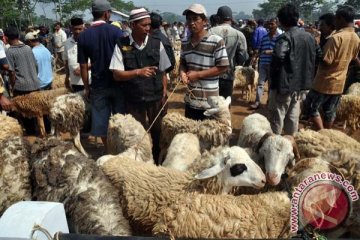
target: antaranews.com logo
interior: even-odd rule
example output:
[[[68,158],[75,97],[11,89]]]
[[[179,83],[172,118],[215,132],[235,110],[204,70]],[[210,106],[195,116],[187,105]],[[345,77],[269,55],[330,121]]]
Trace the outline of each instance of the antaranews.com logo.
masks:
[[[296,187],[292,195],[291,204],[291,231],[295,233],[306,226],[310,224],[313,228],[326,231],[327,230],[331,230],[345,222],[351,210],[352,202],[357,201],[359,198],[358,193],[348,180],[344,180],[342,176],[332,173],[325,172],[321,173],[318,173],[306,178]]]

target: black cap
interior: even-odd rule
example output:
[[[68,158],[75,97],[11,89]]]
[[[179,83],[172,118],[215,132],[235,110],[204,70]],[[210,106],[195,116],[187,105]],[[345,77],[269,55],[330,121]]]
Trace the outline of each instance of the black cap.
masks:
[[[219,19],[226,20],[231,20],[232,18],[232,9],[231,11],[230,7],[226,6],[222,6],[218,8],[217,15],[221,18]]]

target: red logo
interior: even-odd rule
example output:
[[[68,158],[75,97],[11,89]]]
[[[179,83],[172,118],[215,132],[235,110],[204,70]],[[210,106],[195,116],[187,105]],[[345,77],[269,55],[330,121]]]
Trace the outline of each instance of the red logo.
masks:
[[[351,209],[351,205],[349,197],[343,188],[339,185],[332,182],[319,182],[310,186],[303,194],[300,201],[300,222],[305,228],[308,224],[316,229],[323,230],[329,230],[333,229],[343,223],[347,218]]]

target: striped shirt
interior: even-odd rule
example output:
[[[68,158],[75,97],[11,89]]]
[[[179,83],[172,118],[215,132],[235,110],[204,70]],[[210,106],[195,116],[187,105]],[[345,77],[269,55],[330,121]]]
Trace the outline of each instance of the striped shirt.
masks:
[[[38,90],[40,87],[40,81],[38,77],[36,65],[36,60],[33,53],[31,48],[29,46],[22,44],[14,45],[9,48],[6,52],[7,59],[9,63],[9,71],[15,71],[16,75],[14,90],[23,91],[29,91]]]
[[[192,46],[190,38],[182,42],[181,54],[180,59],[180,64],[188,71],[200,71],[209,69],[216,66],[229,66],[229,62],[226,50],[225,44],[222,38],[216,35],[212,35],[208,33],[196,46]],[[213,77],[205,78],[195,81],[191,81],[188,85],[191,93],[188,91],[185,95],[185,103],[196,109],[204,110],[209,108],[207,101],[208,96],[219,96],[219,76],[215,76]]]
[[[262,65],[266,64],[270,64],[272,59],[272,53],[271,55],[262,53],[266,50],[273,50],[273,49],[275,46],[276,41],[279,35],[280,35],[279,32],[276,32],[276,33],[272,39],[270,39],[269,33],[265,35],[262,39],[259,49],[259,53],[261,53],[259,58],[260,60],[260,64]]]

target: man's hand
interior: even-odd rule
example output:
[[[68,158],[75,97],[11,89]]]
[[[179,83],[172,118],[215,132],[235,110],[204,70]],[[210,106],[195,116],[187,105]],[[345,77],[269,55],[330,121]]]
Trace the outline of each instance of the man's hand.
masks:
[[[188,71],[186,74],[189,81],[195,81],[201,79],[199,71]]]
[[[149,66],[151,67],[145,67],[137,70],[137,75],[141,77],[151,77],[157,74],[156,73],[156,72],[158,68],[154,66]]]
[[[189,82],[189,80],[187,74],[184,72],[180,72],[180,76],[181,80],[184,84],[188,84]]]
[[[13,105],[11,101],[7,98],[5,96],[1,95],[0,100],[0,104],[3,110],[7,111],[11,111],[11,109]]]
[[[77,67],[77,68],[73,70],[73,72],[76,76],[80,76],[81,71],[80,73],[80,67]]]
[[[89,87],[85,87],[84,92],[84,97],[87,102],[90,102],[90,88]]]

